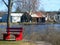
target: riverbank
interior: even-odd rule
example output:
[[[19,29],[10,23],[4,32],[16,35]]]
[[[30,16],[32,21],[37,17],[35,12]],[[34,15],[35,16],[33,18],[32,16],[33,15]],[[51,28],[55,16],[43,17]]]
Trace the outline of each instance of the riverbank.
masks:
[[[38,22],[39,23],[35,22],[30,22],[32,23],[28,22],[21,22],[23,23],[19,22],[21,23],[17,22],[19,23],[10,23],[10,25],[15,24],[27,25],[35,25],[46,24],[60,24],[60,23],[52,22],[46,22],[44,23],[40,22],[42,23]],[[0,26],[2,24],[6,25],[8,23],[4,22],[0,22]]]

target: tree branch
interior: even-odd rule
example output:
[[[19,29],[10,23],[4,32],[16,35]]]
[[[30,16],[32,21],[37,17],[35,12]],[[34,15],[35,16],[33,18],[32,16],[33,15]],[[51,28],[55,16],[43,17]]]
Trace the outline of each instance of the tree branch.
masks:
[[[11,9],[13,5],[13,1],[11,4]]]
[[[8,4],[3,0],[2,0],[7,7],[8,7]]]

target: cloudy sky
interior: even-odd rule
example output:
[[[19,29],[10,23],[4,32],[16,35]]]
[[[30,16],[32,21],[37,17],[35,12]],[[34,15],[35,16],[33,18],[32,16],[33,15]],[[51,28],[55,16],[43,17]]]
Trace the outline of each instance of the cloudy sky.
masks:
[[[44,9],[46,11],[58,11],[60,8],[60,0],[41,0],[41,4],[40,9]],[[8,11],[6,10],[7,8],[1,0],[0,1],[0,11]],[[6,1],[8,0],[4,0]]]

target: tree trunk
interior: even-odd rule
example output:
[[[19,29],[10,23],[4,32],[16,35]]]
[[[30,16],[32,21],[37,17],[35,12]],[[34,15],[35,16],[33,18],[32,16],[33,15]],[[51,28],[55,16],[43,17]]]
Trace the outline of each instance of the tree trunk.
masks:
[[[7,28],[11,27],[10,26],[10,21],[11,9],[12,8],[11,5],[11,0],[8,0],[8,11],[7,22]],[[8,28],[7,30],[9,31]],[[8,31],[8,33],[9,33],[9,32]]]

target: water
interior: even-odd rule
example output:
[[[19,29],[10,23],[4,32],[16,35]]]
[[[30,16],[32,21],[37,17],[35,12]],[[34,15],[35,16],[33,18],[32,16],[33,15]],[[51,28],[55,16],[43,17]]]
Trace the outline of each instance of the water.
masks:
[[[60,31],[60,24],[42,24],[38,25],[13,25],[10,27],[24,27],[24,30],[31,31],[31,30],[34,31],[40,31],[51,30]],[[7,25],[0,24],[0,30],[6,29]]]
[[[6,28],[8,26],[4,25],[0,25],[0,29]]]
[[[15,26],[15,24],[10,27],[23,27],[24,29],[24,33],[28,35],[28,37],[31,33],[36,32],[43,34],[45,34],[47,32],[60,32],[60,24],[46,24],[34,25],[22,25],[16,24]],[[5,24],[0,24],[0,39],[1,37],[1,33],[5,33],[6,31],[6,29],[7,25]]]
[[[46,24],[34,25],[21,25],[17,24],[16,26],[15,24],[10,27],[23,27],[24,29],[24,33],[25,31],[28,35],[29,32],[29,34],[33,32],[46,33],[48,31],[55,31],[60,32],[60,24]],[[1,24],[0,27],[0,31],[1,33],[4,32],[2,33],[6,32],[6,29],[7,25],[5,25]]]

